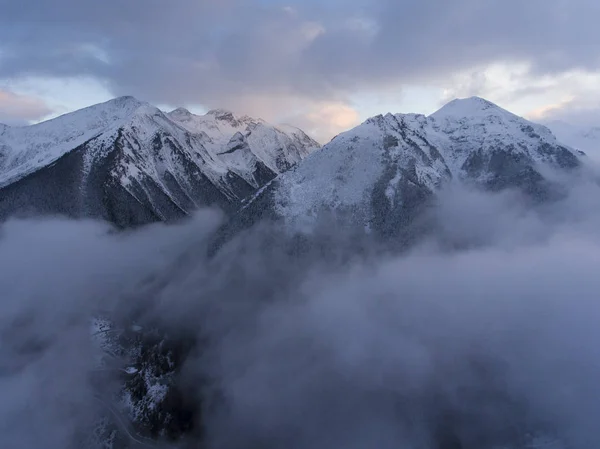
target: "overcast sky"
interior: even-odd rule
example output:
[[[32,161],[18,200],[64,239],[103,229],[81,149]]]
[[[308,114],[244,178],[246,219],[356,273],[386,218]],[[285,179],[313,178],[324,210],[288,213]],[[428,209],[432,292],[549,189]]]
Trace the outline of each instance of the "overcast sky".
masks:
[[[127,93],[165,108],[185,106],[198,113],[216,106],[302,127],[322,140],[372,115],[385,112],[432,112],[450,98],[481,95],[519,114],[535,119],[562,119],[593,123],[600,114],[600,2],[593,0],[336,0],[0,0],[0,122],[15,124],[39,120]]]

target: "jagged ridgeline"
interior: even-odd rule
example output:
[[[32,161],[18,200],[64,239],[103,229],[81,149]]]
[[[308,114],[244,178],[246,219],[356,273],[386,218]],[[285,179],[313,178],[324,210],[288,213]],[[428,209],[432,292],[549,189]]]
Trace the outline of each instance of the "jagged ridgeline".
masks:
[[[167,114],[152,106],[130,97],[122,97],[31,126],[0,128],[0,219],[16,214],[26,215],[57,214],[78,218],[89,217],[107,220],[122,228],[160,221],[170,221],[186,216],[199,207],[216,206],[228,212],[236,210],[242,199],[250,195],[278,174],[299,162],[319,145],[299,129],[288,126],[277,127],[247,116],[237,117],[228,111],[214,110],[201,117],[180,108]]]
[[[521,118],[483,99],[476,97],[451,102],[430,116],[411,114],[380,115],[369,119],[359,126],[342,134],[270,183],[250,199],[231,225],[233,235],[242,227],[254,224],[265,218],[277,220],[293,231],[308,233],[317,228],[324,215],[331,216],[338,225],[362,230],[389,243],[410,244],[434,225],[425,221],[425,210],[435,205],[437,193],[452,185],[460,185],[485,191],[512,190],[533,204],[560,198],[566,187],[552,175],[570,176],[585,164],[586,158],[582,152],[558,141],[548,128]]]
[[[515,188],[537,200],[556,194],[556,189],[543,173],[547,169],[569,171],[581,165],[582,153],[559,142],[546,127],[529,122],[479,97],[453,101],[431,116],[404,114],[377,116],[338,136],[317,152],[318,144],[297,128],[273,126],[247,116],[241,117],[219,109],[200,117],[180,108],[166,114],[152,106],[129,97],[123,97],[29,127],[3,127],[0,131],[0,219],[16,214],[62,214],[72,217],[102,218],[123,227],[182,218],[201,206],[217,206],[232,214],[240,212],[238,221],[252,224],[263,217],[282,218],[287,226],[308,229],[324,211],[352,217],[351,222],[384,235],[396,232],[411,221],[430,196],[450,181],[460,181],[490,190]]]

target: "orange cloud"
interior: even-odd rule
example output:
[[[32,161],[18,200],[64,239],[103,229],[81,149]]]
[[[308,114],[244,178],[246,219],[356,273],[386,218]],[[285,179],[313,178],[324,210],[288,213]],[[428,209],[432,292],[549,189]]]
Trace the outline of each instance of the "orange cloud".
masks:
[[[328,141],[337,134],[347,130],[359,124],[360,120],[358,111],[346,104],[330,102],[331,103],[323,103],[315,105],[313,109],[309,110],[303,117],[299,117],[299,121],[304,121],[308,132],[311,132],[319,140],[324,143]]]
[[[286,93],[269,95],[249,95],[226,98],[219,104],[213,104],[205,105],[205,108],[223,107],[230,110],[239,115],[246,114],[256,118],[261,118],[273,124],[284,123],[300,128],[320,143],[327,143],[334,136],[355,126],[360,123],[360,117],[358,111],[342,100],[335,101],[314,101],[309,98],[290,95]]]
[[[526,114],[527,117],[533,120],[541,120],[546,118],[554,112],[565,108],[572,104],[576,99],[573,97],[568,97],[558,102],[549,104],[540,107],[535,109]]]
[[[38,120],[48,115],[53,111],[40,99],[28,96],[16,94],[7,90],[0,89],[0,121],[9,124],[23,124],[32,121]]]

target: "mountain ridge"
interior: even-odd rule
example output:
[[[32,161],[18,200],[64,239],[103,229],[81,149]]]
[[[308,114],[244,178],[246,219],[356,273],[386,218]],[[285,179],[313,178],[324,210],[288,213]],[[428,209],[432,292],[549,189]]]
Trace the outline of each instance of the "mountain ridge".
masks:
[[[514,189],[534,201],[544,201],[557,195],[561,188],[545,175],[547,170],[570,172],[582,165],[581,154],[559,142],[549,129],[513,114],[486,100],[473,96],[469,99],[455,100],[429,116],[417,114],[388,114],[371,117],[353,129],[340,134],[318,151],[313,153],[300,164],[277,178],[246,204],[245,213],[262,214],[261,207],[270,210],[267,214],[282,220],[294,231],[310,232],[324,209],[342,217],[342,221],[353,222],[368,233],[375,232],[387,237],[397,235],[404,224],[411,223],[421,208],[446,184],[456,182],[491,191]],[[245,217],[244,222],[258,221]],[[257,200],[262,206],[251,206]]]
[[[360,222],[368,228],[373,224],[373,215],[386,216],[387,227],[404,214],[400,210],[435,193],[443,184],[456,180],[492,190],[518,188],[534,196],[549,195],[546,180],[538,168],[548,167],[569,170],[581,165],[580,153],[560,143],[547,127],[531,122],[479,97],[452,100],[433,114],[382,114],[369,118],[356,127],[338,135],[322,148],[298,128],[271,125],[260,119],[237,115],[225,109],[214,109],[198,116],[183,107],[166,112],[132,97],[120,97],[29,127],[7,127],[0,136],[0,183],[5,199],[0,196],[0,216],[6,217],[15,210],[9,203],[28,208],[27,196],[43,196],[41,183],[36,187],[39,193],[31,195],[16,186],[20,169],[25,178],[58,164],[59,159],[78,159],[69,152],[78,152],[82,159],[61,170],[65,179],[72,179],[67,190],[74,198],[68,208],[60,203],[60,180],[55,176],[45,182],[57,187],[53,194],[56,207],[33,205],[31,209],[74,216],[101,217],[122,226],[177,219],[199,207],[215,205],[231,213],[249,209],[258,196],[272,195],[269,207],[275,215],[305,222],[313,221],[319,210],[355,210],[355,217],[366,214]],[[41,130],[23,144],[25,150],[17,157],[7,154],[10,147],[9,134]],[[93,170],[96,193],[79,195],[88,188],[90,174]],[[112,203],[110,209],[125,209],[120,212],[108,212],[103,203]],[[6,191],[14,195],[12,200],[6,201]]]
[[[138,225],[156,221],[167,221],[185,216],[198,207],[215,205],[226,210],[234,210],[238,202],[284,170],[295,164],[319,145],[300,131],[294,134],[286,133],[261,120],[246,118],[233,124],[226,118],[189,115],[198,129],[190,130],[185,123],[153,106],[130,97],[120,97],[39,124],[22,127],[8,127],[0,137],[0,208],[0,217],[6,217],[16,212],[47,213],[79,217],[90,217],[106,219],[120,226]],[[54,186],[44,194],[44,184]]]

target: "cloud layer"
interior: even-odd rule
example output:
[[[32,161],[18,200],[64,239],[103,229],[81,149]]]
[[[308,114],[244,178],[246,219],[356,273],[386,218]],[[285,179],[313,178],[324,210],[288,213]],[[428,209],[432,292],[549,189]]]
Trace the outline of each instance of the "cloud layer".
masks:
[[[598,70],[600,33],[595,21],[600,12],[600,6],[593,0],[488,1],[462,0],[450,3],[439,0],[417,2],[384,0],[340,2],[336,0],[321,2],[242,1],[182,0],[171,2],[133,0],[125,4],[113,0],[103,3],[70,0],[13,2],[4,0],[0,28],[0,78],[13,78],[28,75],[55,77],[90,76],[106,81],[114,95],[131,94],[158,104],[195,104],[235,108],[256,97],[280,98],[277,114],[298,98],[332,102],[347,101],[350,94],[359,90],[414,83],[443,85],[449,75],[493,63],[526,63],[532,75],[558,74],[575,69],[594,71]]]
[[[466,448],[518,441],[529,431],[546,433],[566,441],[568,447],[576,449],[600,445],[595,417],[600,413],[597,379],[600,372],[597,323],[600,316],[598,266],[600,262],[600,194],[596,182],[581,182],[559,203],[531,211],[510,194],[491,195],[452,189],[442,196],[435,214],[441,226],[434,237],[404,255],[388,254],[379,247],[364,247],[359,257],[344,234],[322,234],[330,243],[293,251],[274,229],[255,229],[228,244],[214,259],[206,259],[206,240],[218,222],[218,216],[206,210],[190,222],[169,228],[161,225],[126,234],[115,234],[98,223],[57,221],[15,221],[2,226],[0,241],[0,289],[4,292],[0,317],[1,421],[0,443],[6,447],[62,449],[79,446],[115,391],[115,384],[94,384],[90,380],[97,369],[98,350],[89,336],[91,316],[108,313],[115,321],[154,323],[173,335],[192,335],[205,343],[190,354],[183,368],[187,398],[199,400],[208,447],[318,448],[343,447],[439,447],[459,439]],[[214,379],[208,389],[201,379]]]

